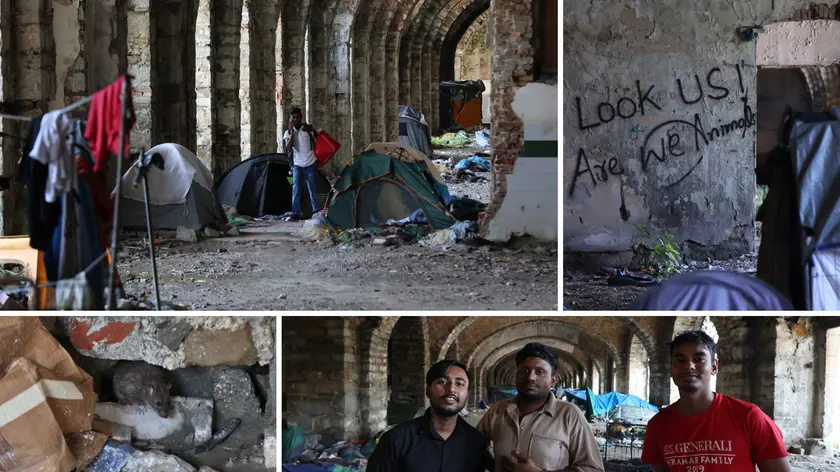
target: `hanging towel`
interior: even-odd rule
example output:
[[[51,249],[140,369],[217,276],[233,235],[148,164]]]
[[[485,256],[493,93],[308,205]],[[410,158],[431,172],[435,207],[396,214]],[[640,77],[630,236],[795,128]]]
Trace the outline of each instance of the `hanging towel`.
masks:
[[[87,125],[84,136],[88,142],[95,158],[94,172],[101,172],[112,154],[118,154],[120,149],[119,137],[122,120],[122,109],[121,92],[126,79],[124,75],[107,87],[101,90],[94,95],[90,106]],[[126,123],[123,147],[124,156],[128,154],[128,148],[130,131],[134,124],[136,118],[130,101],[129,118]],[[130,100],[131,91],[129,89],[127,100]]]

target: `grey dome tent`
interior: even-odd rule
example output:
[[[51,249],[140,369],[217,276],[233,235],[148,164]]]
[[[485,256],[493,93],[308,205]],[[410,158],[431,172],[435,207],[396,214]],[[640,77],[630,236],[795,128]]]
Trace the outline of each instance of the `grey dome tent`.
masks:
[[[426,155],[431,155],[431,137],[428,124],[425,119],[422,113],[408,106],[401,105],[399,108],[399,129],[400,141],[403,145],[417,149]]]
[[[253,156],[230,169],[217,183],[215,193],[218,200],[223,204],[236,208],[239,213],[253,217],[261,217],[267,215],[281,215],[291,211],[292,199],[292,180],[291,167],[287,155],[282,153],[272,153]],[[329,182],[318,172],[316,178],[316,193],[318,198],[317,207],[323,208],[331,189]],[[304,190],[301,200],[301,209],[305,217],[312,217],[308,192]]]
[[[792,305],[770,285],[759,279],[735,272],[715,271],[701,271],[674,276],[642,293],[630,306],[630,310],[693,311],[734,311],[793,310]]]
[[[212,192],[213,181],[211,172],[190,150],[178,144],[167,143],[155,146],[147,151],[147,156],[158,152],[164,157],[164,166],[163,170],[153,166],[148,171],[147,178],[149,187],[150,211],[153,229],[176,229],[181,226],[195,230],[199,230],[213,223],[225,224],[227,219],[223,209]],[[137,166],[133,166],[123,175],[121,190],[122,198],[119,209],[119,218],[120,226],[126,228],[146,228],[146,214],[143,184],[134,185],[137,175]]]

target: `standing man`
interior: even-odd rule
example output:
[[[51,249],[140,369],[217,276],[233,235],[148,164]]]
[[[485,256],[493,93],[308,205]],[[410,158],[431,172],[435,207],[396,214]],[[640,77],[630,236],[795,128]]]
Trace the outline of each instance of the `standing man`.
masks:
[[[304,122],[302,111],[298,106],[291,110],[289,128],[285,132],[283,138],[286,151],[292,158],[293,185],[292,194],[292,208],[291,217],[298,220],[303,218],[301,210],[302,187],[305,182],[311,202],[313,214],[320,210],[316,193],[316,185],[317,163],[314,152],[315,137],[317,133],[312,125]]]
[[[670,345],[670,376],[679,389],[680,397],[676,403],[660,411],[649,422],[644,443],[642,462],[653,465],[656,472],[680,471],[715,472],[755,472],[757,466],[761,472],[790,472],[786,450],[780,429],[758,406],[711,391],[710,378],[718,372],[718,362],[715,357],[716,347],[711,337],[702,331],[688,331],[677,336]]]
[[[467,402],[469,380],[465,365],[455,360],[447,359],[434,364],[426,374],[426,394],[431,406],[426,411],[425,415],[400,424],[382,436],[367,465],[367,472],[483,472],[485,444],[482,435],[458,415]]]
[[[603,472],[604,468],[593,432],[581,412],[576,406],[556,399],[551,390],[557,383],[556,371],[557,363],[555,354],[547,347],[538,343],[528,343],[516,356],[516,385],[518,393],[516,397],[496,403],[485,415],[477,426],[488,442],[493,441],[493,454],[488,460],[488,469],[497,472],[539,472],[544,471]]]

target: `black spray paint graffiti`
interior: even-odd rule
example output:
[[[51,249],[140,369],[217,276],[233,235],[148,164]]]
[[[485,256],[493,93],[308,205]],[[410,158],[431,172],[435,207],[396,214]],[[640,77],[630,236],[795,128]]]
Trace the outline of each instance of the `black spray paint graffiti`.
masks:
[[[597,187],[597,181],[603,182],[607,182],[610,175],[616,176],[621,175],[624,171],[619,161],[616,157],[612,157],[605,163],[596,163],[592,165],[586,155],[585,151],[581,148],[578,153],[576,168],[573,177],[569,195],[573,197],[578,177],[588,173],[592,181],[593,187]],[[585,164],[585,169],[580,167]]]
[[[642,172],[648,171],[651,157],[662,164],[673,158],[695,159],[687,172],[674,181],[665,185],[665,188],[677,185],[692,173],[703,160],[703,148],[713,141],[739,130],[742,138],[746,137],[746,130],[756,125],[756,117],[749,106],[740,66],[736,64],[736,68],[743,105],[741,118],[728,122],[723,122],[706,132],[699,114],[695,113],[693,121],[679,120],[671,120],[656,126],[647,133],[640,151]],[[580,130],[591,129],[614,120],[617,116],[623,119],[629,119],[637,114],[646,115],[645,103],[659,110],[663,110],[650,96],[655,86],[650,86],[643,93],[640,81],[636,79],[637,100],[627,97],[620,98],[615,104],[604,102],[598,104],[595,110],[599,121],[584,124],[583,110],[580,98],[576,98],[578,121]],[[579,148],[576,166],[572,179],[569,196],[573,196],[579,178],[588,173],[594,187],[599,182],[607,182],[610,175],[617,176],[624,172],[623,164],[614,156],[601,163],[591,164],[584,148]],[[721,100],[729,96],[731,91],[721,81],[722,70],[716,66],[706,74],[706,85],[712,92],[705,91],[698,75],[693,75],[697,86],[690,98],[686,97],[686,91],[681,80],[677,78],[677,86],[681,99],[688,105],[697,103],[705,97],[716,100]],[[693,150],[684,146],[692,138],[686,139],[685,133],[693,134]],[[633,127],[633,132],[637,132],[638,124]]]
[[[741,97],[742,103],[742,118],[722,123],[706,132],[704,128],[699,114],[695,114],[693,122],[681,120],[673,120],[665,122],[652,129],[646,137],[640,149],[640,155],[642,171],[647,171],[652,157],[663,164],[670,158],[691,158],[685,157],[688,152],[682,145],[683,132],[687,131],[693,134],[695,162],[686,173],[671,183],[664,185],[664,188],[672,187],[680,183],[698,167],[704,158],[703,147],[718,139],[729,135],[739,130],[741,139],[745,138],[747,130],[756,124],[756,115],[748,104],[748,96]],[[658,150],[655,142],[650,142],[659,130],[665,130],[664,136],[660,133]]]
[[[640,81],[636,80],[636,87],[639,100],[635,101],[629,97],[620,97],[615,105],[604,102],[597,104],[596,111],[599,121],[594,123],[584,124],[583,112],[580,98],[576,97],[578,120],[580,130],[584,130],[594,128],[606,123],[613,121],[617,116],[623,119],[630,119],[638,113],[644,116],[646,111],[645,104],[647,103],[658,110],[663,110],[660,106],[649,97],[654,87],[652,84],[643,94]]]

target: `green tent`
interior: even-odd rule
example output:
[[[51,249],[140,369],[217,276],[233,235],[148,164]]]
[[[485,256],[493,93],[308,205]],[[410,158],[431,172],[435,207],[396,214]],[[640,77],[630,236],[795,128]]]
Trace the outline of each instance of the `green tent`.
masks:
[[[334,193],[329,203],[326,219],[333,226],[343,230],[385,225],[388,219],[398,220],[408,217],[418,210],[434,230],[450,228],[456,221],[447,211],[443,201],[442,191],[431,175],[425,161],[401,160],[395,157],[366,150],[352,164],[345,168],[334,186]]]

